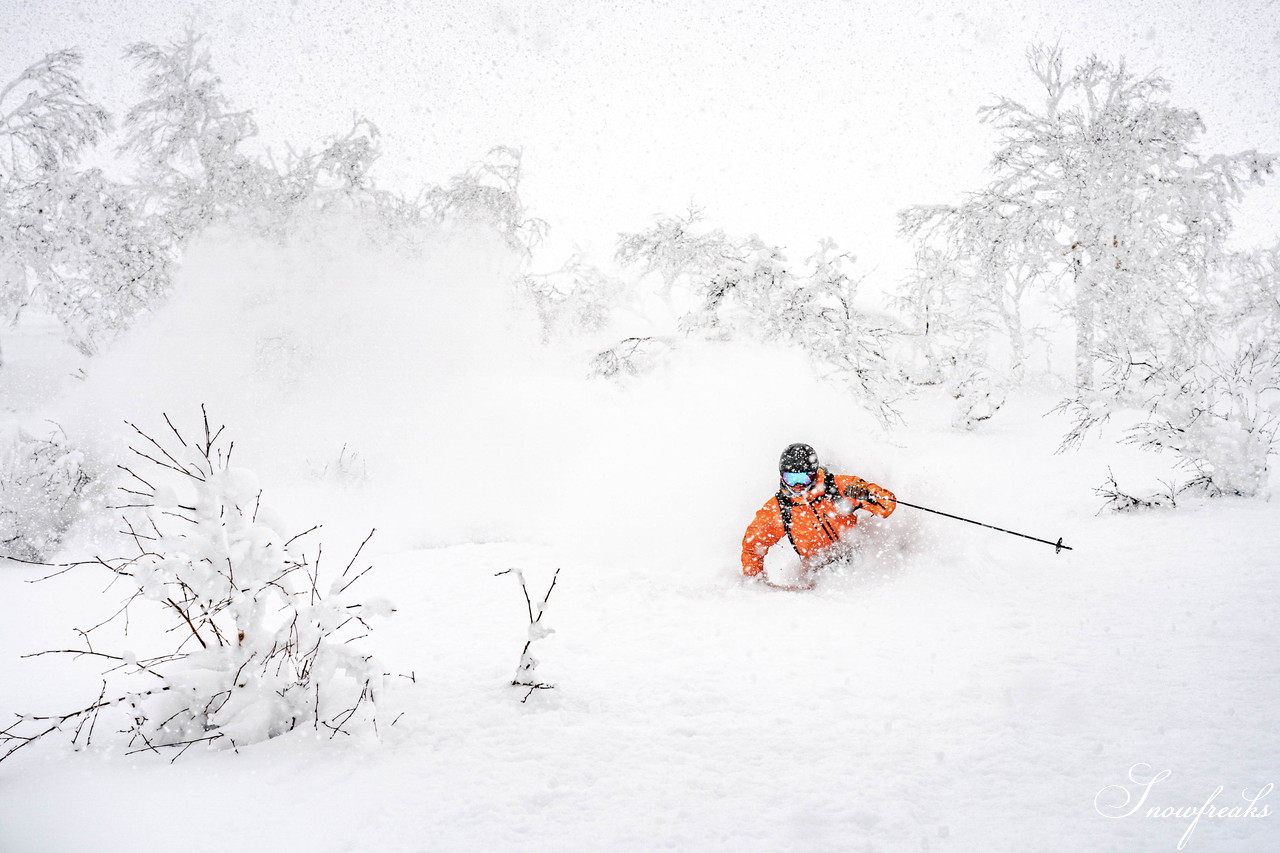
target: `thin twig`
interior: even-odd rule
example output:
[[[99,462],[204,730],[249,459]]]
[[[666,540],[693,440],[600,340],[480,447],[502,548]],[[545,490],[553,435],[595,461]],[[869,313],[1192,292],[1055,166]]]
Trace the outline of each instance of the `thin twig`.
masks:
[[[371,539],[377,529],[373,527],[357,549],[347,566],[340,577],[340,579],[345,577],[355,563],[363,549]]]

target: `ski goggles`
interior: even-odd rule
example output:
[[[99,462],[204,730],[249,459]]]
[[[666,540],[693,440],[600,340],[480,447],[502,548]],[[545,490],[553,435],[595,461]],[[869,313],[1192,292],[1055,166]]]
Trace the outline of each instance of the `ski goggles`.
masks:
[[[781,475],[784,484],[791,488],[807,487],[814,482],[815,476],[813,473],[805,472],[783,472]]]

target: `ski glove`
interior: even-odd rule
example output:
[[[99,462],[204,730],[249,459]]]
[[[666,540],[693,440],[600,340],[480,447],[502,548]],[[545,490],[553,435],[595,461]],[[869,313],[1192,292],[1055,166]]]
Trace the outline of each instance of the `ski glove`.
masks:
[[[850,484],[844,491],[844,495],[849,498],[863,503],[876,504],[878,503],[875,498],[865,484],[860,485],[856,484]]]

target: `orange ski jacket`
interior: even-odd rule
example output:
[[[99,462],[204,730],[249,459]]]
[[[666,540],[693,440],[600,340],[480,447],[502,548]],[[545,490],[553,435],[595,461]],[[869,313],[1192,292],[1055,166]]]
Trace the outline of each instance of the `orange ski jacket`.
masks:
[[[881,518],[887,518],[896,508],[896,499],[890,491],[855,476],[830,474],[821,468],[810,491],[797,496],[781,490],[758,511],[743,537],[741,561],[744,576],[755,576],[764,571],[764,557],[770,548],[788,535],[786,515],[790,516],[790,538],[800,556],[807,559],[819,555],[839,541],[842,534],[857,525],[856,510],[866,510]],[[872,500],[865,501],[848,499],[844,495],[850,487],[867,489]]]

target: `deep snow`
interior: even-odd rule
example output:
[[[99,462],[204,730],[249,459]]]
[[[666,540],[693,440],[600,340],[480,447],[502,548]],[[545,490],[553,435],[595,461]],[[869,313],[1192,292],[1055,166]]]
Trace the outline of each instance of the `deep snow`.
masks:
[[[1016,399],[972,434],[949,431],[947,402],[924,394],[907,405],[907,426],[886,430],[811,376],[800,356],[759,347],[689,343],[653,373],[618,384],[584,378],[587,341],[547,350],[496,284],[508,261],[490,246],[441,243],[426,264],[408,264],[350,242],[340,226],[288,250],[218,234],[190,254],[176,301],[76,380],[79,361],[31,325],[6,338],[0,415],[32,424],[51,417],[105,459],[121,449],[122,419],[155,426],[162,410],[192,424],[200,401],[236,436],[239,457],[298,530],[323,521],[325,547],[348,551],[376,525],[367,594],[391,597],[399,610],[366,641],[392,673],[379,734],[332,741],[301,731],[240,751],[190,752],[177,763],[107,745],[79,754],[50,739],[0,764],[0,851],[39,851],[650,850],[1175,851],[1191,819],[1101,815],[1135,764],[1173,772],[1149,794],[1151,807],[1198,807],[1222,784],[1218,805],[1237,805],[1277,777],[1278,662],[1273,653],[1280,526],[1273,502],[1222,500],[1156,512],[1102,516],[1094,490],[1112,466],[1122,482],[1159,470],[1138,452],[1098,439],[1076,454],[1054,455],[1065,424],[1049,415],[1053,393]],[[774,488],[777,451],[796,439],[813,443],[836,470],[871,478],[912,501],[1072,545],[1070,553],[904,508],[886,521],[869,520],[855,561],[824,573],[812,592],[784,592],[738,578],[741,531]],[[36,568],[0,565],[0,710],[59,711],[98,695],[94,665],[19,656],[77,642],[72,631],[106,616],[121,594],[90,568],[35,585]],[[534,645],[552,689],[530,695],[509,685],[528,624],[513,566],[523,568],[536,595],[561,571],[544,620],[556,633]],[[1280,847],[1280,815],[1199,820],[1185,849],[1260,852]],[[88,526],[67,544],[79,557],[102,531]]]

